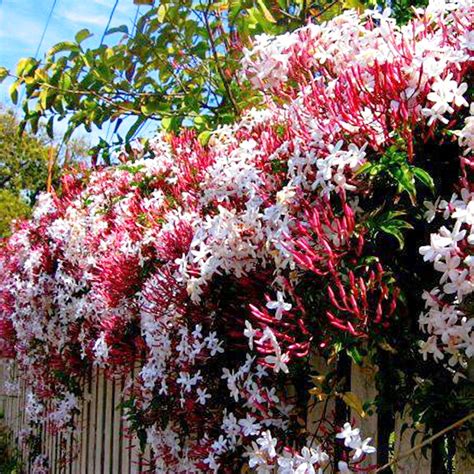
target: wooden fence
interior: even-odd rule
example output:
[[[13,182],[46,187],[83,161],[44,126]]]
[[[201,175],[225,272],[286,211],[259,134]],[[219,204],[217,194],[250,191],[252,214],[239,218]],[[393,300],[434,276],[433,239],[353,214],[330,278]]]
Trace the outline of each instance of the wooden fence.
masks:
[[[80,433],[78,442],[73,445],[70,435],[50,435],[45,426],[41,431],[41,451],[48,456],[50,466],[50,474],[127,474],[153,472],[149,448],[142,455],[137,438],[128,435],[127,425],[120,408],[121,395],[127,380],[109,381],[101,372],[96,370],[90,376],[86,382],[86,396],[82,403],[80,421]],[[429,449],[425,457],[418,451],[407,457],[402,455],[411,449],[412,429],[405,429],[401,435],[402,418],[398,415],[388,430],[392,440],[391,452],[386,454],[390,459],[403,457],[399,462],[383,473],[412,474],[433,474],[444,473]],[[0,364],[0,410],[3,414],[3,425],[7,429],[11,447],[19,446],[17,456],[21,459],[23,473],[34,473],[28,451],[18,443],[22,431],[26,426],[25,401],[25,387],[20,381],[17,393],[7,394],[4,388],[5,372],[6,368]],[[374,380],[374,370],[370,367],[351,365],[350,389],[360,400],[374,399],[376,395]],[[375,445],[382,438],[381,434],[385,430],[384,421],[375,415],[361,417],[355,410],[351,415],[356,419],[363,435],[372,437]],[[456,474],[474,474],[474,460],[466,454],[465,446],[467,442],[465,437],[459,440],[454,462]],[[316,424],[322,414],[323,404],[319,403],[308,414],[310,426]],[[312,364],[323,373],[326,367],[316,359]],[[325,410],[334,411],[336,402],[331,401]],[[403,416],[405,421],[409,416],[409,409]]]
[[[134,474],[149,472],[152,468],[149,448],[142,455],[137,438],[128,434],[127,423],[120,408],[121,396],[127,380],[123,379],[114,381],[108,380],[101,371],[95,370],[86,381],[86,396],[82,402],[79,424],[80,432],[77,442],[73,444],[71,435],[58,434],[54,435],[48,433],[47,426],[41,430],[41,452],[48,456],[50,467],[50,474],[97,474],[101,473],[120,474]],[[17,456],[21,459],[24,473],[33,473],[31,456],[28,451],[19,441],[22,430],[26,428],[25,399],[26,387],[20,382],[16,394],[7,394],[1,382],[0,395],[0,410],[4,415],[3,423],[9,429],[10,445],[18,448]],[[5,367],[0,365],[0,381],[5,380]]]

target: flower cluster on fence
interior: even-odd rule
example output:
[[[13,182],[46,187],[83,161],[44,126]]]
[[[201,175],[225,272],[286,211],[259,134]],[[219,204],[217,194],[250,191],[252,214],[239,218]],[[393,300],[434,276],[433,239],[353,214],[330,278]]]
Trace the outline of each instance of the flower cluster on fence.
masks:
[[[392,205],[405,202],[415,210],[416,190],[435,186],[417,151],[425,144],[454,143],[460,150],[457,162],[458,178],[452,199],[428,203],[428,221],[443,217],[448,221],[419,252],[441,275],[439,287],[425,294],[427,309],[419,321],[428,338],[420,351],[448,362],[457,378],[474,352],[473,324],[463,307],[473,289],[474,195],[469,175],[472,168],[473,120],[466,94],[474,46],[472,5],[462,0],[449,3],[434,2],[403,27],[384,14],[347,12],[323,24],[312,24],[281,37],[261,36],[243,58],[243,75],[262,92],[263,108],[250,110],[236,124],[215,130],[205,146],[188,130],[177,136],[159,135],[144,149],[137,146],[121,164],[94,170],[82,169],[64,176],[60,190],[40,196],[32,218],[20,224],[0,249],[0,348],[3,356],[16,359],[30,385],[27,413],[33,425],[47,418],[57,430],[74,430],[82,378],[94,364],[113,377],[140,366],[139,375],[125,394],[128,415],[141,438],[152,447],[156,472],[228,472],[244,463],[257,472],[312,473],[335,461],[340,472],[367,470],[375,447],[350,425],[322,419],[315,434],[301,429],[307,411],[311,353],[325,354],[342,337],[354,344],[381,335],[396,317],[404,284],[376,241],[382,233],[402,245],[403,233],[411,227]],[[384,203],[387,188],[397,199]],[[48,462],[39,456],[38,470]]]

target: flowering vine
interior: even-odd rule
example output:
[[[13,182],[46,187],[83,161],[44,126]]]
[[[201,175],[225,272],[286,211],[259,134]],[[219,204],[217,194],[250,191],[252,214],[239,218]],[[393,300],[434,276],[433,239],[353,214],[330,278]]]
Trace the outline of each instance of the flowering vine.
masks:
[[[407,211],[390,209],[400,202],[413,207],[419,187],[433,188],[431,177],[420,165],[416,147],[423,142],[445,143],[448,130],[459,137],[462,192],[450,200],[429,204],[429,220],[441,213],[454,222],[451,230],[444,226],[420,252],[442,274],[439,287],[426,296],[427,312],[420,317],[420,325],[429,335],[421,351],[463,366],[473,354],[472,322],[461,307],[473,289],[472,250],[473,200],[468,169],[472,164],[472,116],[465,118],[467,78],[471,72],[473,11],[469,1],[433,2],[406,26],[398,26],[387,15],[349,11],[322,25],[312,24],[281,37],[259,37],[251,50],[244,52],[243,75],[262,92],[264,108],[249,110],[239,122],[214,131],[206,147],[189,131],[177,136],[159,135],[116,166],[76,171],[64,176],[61,188],[39,197],[32,219],[20,223],[0,251],[0,349],[3,356],[16,359],[29,386],[27,414],[33,426],[46,418],[56,430],[73,430],[86,373],[94,365],[113,377],[139,366],[139,374],[124,393],[128,415],[152,449],[155,472],[235,472],[235,466],[247,465],[257,472],[303,473],[320,472],[330,463],[342,472],[370,470],[371,441],[348,423],[324,418],[317,433],[306,433],[300,424],[308,418],[307,401],[300,392],[309,382],[309,351],[323,352],[341,338],[353,345],[381,337],[396,315],[403,287],[376,241],[382,233],[403,244],[403,233],[413,225],[401,219]],[[394,196],[393,202],[379,204],[381,181]],[[43,453],[38,453],[38,466],[48,465]]]

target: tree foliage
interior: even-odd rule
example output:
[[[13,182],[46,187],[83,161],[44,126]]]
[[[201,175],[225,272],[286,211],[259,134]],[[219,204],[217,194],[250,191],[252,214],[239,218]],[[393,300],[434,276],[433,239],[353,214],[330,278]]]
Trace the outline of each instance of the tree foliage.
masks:
[[[29,133],[18,134],[18,121],[11,111],[3,111],[0,116],[0,237],[8,234],[12,219],[28,215],[38,193],[45,188],[48,174],[48,146],[43,137],[36,137]]]
[[[89,144],[85,139],[74,139],[69,142],[67,148],[62,148],[56,143],[47,137],[42,126],[36,135],[29,131],[19,132],[20,122],[12,111],[4,111],[0,110],[0,238],[9,234],[12,220],[18,218],[27,217],[40,192],[46,190],[48,183],[52,186],[56,186],[59,175],[59,165],[68,166],[84,159],[87,155]]]

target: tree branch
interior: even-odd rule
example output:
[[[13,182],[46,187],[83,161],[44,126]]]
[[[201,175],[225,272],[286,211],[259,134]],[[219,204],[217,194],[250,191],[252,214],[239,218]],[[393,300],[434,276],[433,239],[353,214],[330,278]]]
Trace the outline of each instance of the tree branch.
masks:
[[[230,83],[223,70],[218,57],[216,46],[213,34],[209,24],[208,16],[210,5],[208,2],[207,9],[203,13],[203,18],[207,33],[208,33],[211,49],[212,54],[215,61],[217,70],[222,81],[227,95],[235,111],[236,115],[240,115],[240,111],[232,92],[230,85]]]

